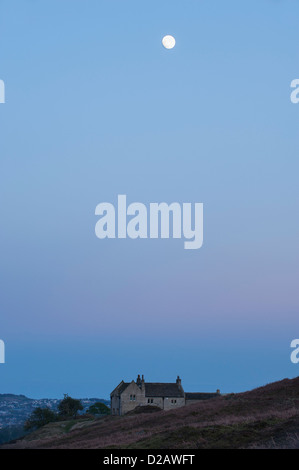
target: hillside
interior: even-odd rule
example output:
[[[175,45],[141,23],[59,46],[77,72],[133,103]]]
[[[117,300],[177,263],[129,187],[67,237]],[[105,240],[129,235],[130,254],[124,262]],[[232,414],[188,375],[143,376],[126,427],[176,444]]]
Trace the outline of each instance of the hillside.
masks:
[[[24,434],[23,426],[25,421],[27,420],[35,408],[39,407],[44,408],[46,407],[54,411],[56,411],[61,399],[32,399],[23,395],[5,394],[0,394],[0,444],[9,440],[18,438]],[[88,407],[98,401],[108,404],[109,402],[106,400],[95,398],[82,398],[81,402],[85,411]]]
[[[259,447],[282,448],[299,448],[299,378],[291,380],[287,379],[244,393],[227,395],[178,409],[174,411],[155,411],[151,413],[135,413],[122,417],[107,417],[100,419],[79,419],[75,421],[52,423],[16,442],[1,448],[134,448],[153,449],[200,448],[255,448]]]

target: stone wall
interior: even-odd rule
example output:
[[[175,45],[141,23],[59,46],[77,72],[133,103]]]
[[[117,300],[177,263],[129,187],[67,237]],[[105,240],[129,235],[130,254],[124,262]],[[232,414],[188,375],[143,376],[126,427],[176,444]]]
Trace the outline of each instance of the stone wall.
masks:
[[[175,409],[180,407],[185,406],[185,398],[183,397],[174,397],[172,398],[164,398],[164,409],[166,410]]]
[[[119,415],[120,413],[120,397],[116,395],[113,395],[111,398],[111,414],[114,415]]]
[[[132,382],[124,391],[121,396],[121,405],[120,414],[123,415],[136,408],[136,406],[144,405],[146,404],[145,399],[145,393],[144,389],[145,388],[141,389],[137,386],[135,382]]]

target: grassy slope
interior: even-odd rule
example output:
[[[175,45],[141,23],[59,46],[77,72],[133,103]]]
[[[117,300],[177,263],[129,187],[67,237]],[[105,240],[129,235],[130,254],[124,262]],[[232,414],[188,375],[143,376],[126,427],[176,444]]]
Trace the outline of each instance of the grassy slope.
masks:
[[[133,414],[122,417],[108,417],[98,420],[77,420],[72,422],[54,423],[48,425],[14,444],[5,446],[11,448],[140,448],[146,449],[205,448],[279,447],[292,447],[299,448],[299,378],[291,380],[286,379],[246,393],[228,395],[178,409],[174,411],[159,411],[148,414]]]

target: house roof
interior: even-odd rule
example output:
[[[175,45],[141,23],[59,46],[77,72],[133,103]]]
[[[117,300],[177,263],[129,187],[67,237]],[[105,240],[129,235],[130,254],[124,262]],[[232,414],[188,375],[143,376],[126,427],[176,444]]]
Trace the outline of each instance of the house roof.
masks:
[[[186,392],[185,395],[186,400],[205,400],[219,396],[219,394],[215,393],[190,393]]]
[[[114,395],[115,394],[119,395],[126,389],[129,384],[130,383],[126,383],[123,381],[121,381],[119,385],[112,391],[110,395]]]
[[[182,388],[176,383],[146,383],[145,381],[145,396],[148,397],[184,397],[184,392]]]
[[[118,390],[118,393],[121,394],[130,384],[131,383],[127,383],[123,382],[120,386]]]

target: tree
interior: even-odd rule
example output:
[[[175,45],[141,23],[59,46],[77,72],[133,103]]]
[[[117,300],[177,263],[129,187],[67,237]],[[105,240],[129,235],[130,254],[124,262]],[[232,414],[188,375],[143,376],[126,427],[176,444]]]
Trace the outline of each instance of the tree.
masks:
[[[92,405],[91,405],[87,411],[89,413],[95,415],[110,415],[110,408],[103,403],[99,402],[97,402]]]
[[[25,422],[24,427],[26,431],[37,429],[51,422],[53,422],[57,420],[57,414],[48,408],[44,408],[38,407],[32,413],[29,419]]]
[[[78,411],[84,410],[80,400],[71,398],[66,394],[65,394],[63,399],[58,406],[59,415],[62,417],[69,418],[76,418]]]

